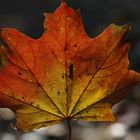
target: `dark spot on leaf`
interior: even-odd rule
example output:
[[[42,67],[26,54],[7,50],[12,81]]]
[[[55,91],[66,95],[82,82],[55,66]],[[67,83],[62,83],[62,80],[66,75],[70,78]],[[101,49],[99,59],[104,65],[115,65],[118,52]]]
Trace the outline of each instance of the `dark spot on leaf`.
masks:
[[[59,90],[58,92],[57,92],[59,96],[60,94]]]
[[[19,71],[18,74],[20,77],[22,75]]]
[[[38,82],[37,84],[39,88],[41,86]]]
[[[93,116],[95,119],[99,117],[97,116]]]
[[[77,44],[76,44],[72,47],[77,47]]]
[[[71,26],[68,27],[71,28]]]
[[[62,75],[63,80],[64,79],[64,75]]]
[[[72,81],[73,79],[73,69],[74,67],[72,63],[69,67],[69,77]]]
[[[79,77],[81,77],[81,74],[79,74]]]
[[[66,47],[65,46],[64,51],[67,51],[69,49]]]

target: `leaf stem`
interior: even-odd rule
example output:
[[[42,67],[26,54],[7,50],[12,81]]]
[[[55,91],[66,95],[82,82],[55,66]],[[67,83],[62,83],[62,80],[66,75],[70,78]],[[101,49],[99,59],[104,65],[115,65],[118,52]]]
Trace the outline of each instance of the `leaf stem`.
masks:
[[[68,131],[68,140],[73,140],[71,139],[72,137],[72,131],[69,118],[67,118]]]

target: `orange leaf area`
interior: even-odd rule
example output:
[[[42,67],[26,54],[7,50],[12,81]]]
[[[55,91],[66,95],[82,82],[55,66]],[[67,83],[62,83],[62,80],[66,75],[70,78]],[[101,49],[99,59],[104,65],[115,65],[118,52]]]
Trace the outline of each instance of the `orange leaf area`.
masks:
[[[0,37],[3,43],[0,48],[0,107],[9,107],[15,112],[17,119],[17,129],[24,131],[28,131],[45,126],[54,124],[66,119],[78,120],[77,119],[93,121],[113,121],[114,117],[112,113],[112,106],[126,97],[134,84],[140,81],[140,75],[137,73],[128,69],[129,62],[128,59],[128,53],[129,43],[124,43],[124,38],[129,29],[129,25],[119,26],[112,24],[103,31],[100,35],[95,38],[89,38],[85,32],[84,29],[79,12],[70,8],[63,2],[58,9],[53,13],[45,14],[45,20],[44,24],[45,32],[39,39],[33,39],[14,29],[4,28],[0,30]]]

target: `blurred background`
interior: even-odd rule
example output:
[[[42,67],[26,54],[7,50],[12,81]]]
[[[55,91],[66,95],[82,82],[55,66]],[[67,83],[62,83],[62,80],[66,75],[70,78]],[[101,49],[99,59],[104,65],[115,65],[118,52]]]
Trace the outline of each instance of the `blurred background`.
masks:
[[[66,0],[68,5],[75,9],[80,9],[82,17],[86,32],[90,37],[94,37],[102,32],[109,24],[114,23],[118,25],[129,23],[132,25],[132,29],[126,38],[131,39],[132,43],[129,53],[129,59],[131,64],[131,68],[140,73],[140,0],[76,0]],[[132,93],[127,100],[121,102],[113,107],[113,111],[117,116],[118,120],[114,123],[85,122],[81,121],[72,122],[73,136],[73,140],[140,140],[140,85],[136,85],[133,90],[132,88]],[[27,35],[36,38],[40,37],[43,32],[43,23],[44,19],[43,14],[45,12],[52,12],[58,7],[61,2],[60,0],[0,0],[0,27],[8,27],[15,28],[21,31]],[[16,120],[14,114],[8,109],[0,109],[0,140],[66,140],[67,136],[65,121],[57,125],[40,129],[33,132],[28,133],[24,133],[17,131],[12,124],[14,124]]]

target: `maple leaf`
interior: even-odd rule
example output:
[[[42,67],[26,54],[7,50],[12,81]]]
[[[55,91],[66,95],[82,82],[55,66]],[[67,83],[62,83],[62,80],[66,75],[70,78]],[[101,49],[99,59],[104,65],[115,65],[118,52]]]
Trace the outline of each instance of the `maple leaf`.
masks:
[[[129,25],[119,26],[112,24],[103,31],[100,35],[95,38],[89,38],[85,32],[80,16],[80,13],[70,8],[63,2],[58,9],[53,13],[45,14],[45,20],[44,25],[45,31],[41,37],[37,39],[33,39],[25,35],[14,29],[5,28],[1,29],[0,37],[3,42],[0,51],[0,107],[9,107],[15,112],[17,119],[17,129],[24,131],[28,131],[45,126],[55,124],[65,119],[77,120],[79,119],[93,121],[112,121],[115,119],[112,113],[112,106],[126,97],[134,84],[140,81],[140,75],[137,73],[128,69],[129,62],[128,61],[128,55],[129,43],[123,43],[123,40],[126,34],[129,30]]]

